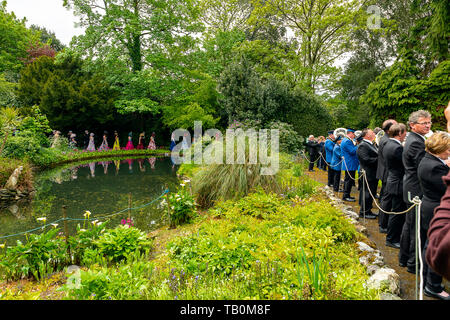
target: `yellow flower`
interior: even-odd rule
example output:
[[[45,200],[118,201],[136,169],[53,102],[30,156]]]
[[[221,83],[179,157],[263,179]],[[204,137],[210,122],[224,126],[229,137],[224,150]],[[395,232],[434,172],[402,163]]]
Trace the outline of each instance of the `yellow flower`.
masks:
[[[91,214],[91,212],[89,211],[85,211],[84,215],[82,215],[86,218],[89,218]]]
[[[5,247],[5,243],[1,244],[0,243],[0,248],[4,248]]]

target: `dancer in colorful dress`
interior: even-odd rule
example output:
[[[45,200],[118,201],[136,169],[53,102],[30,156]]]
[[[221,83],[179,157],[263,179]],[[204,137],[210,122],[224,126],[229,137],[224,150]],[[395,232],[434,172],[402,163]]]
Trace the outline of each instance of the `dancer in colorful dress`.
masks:
[[[113,146],[113,150],[120,150],[120,146],[118,132],[116,131],[114,131],[115,141]]]
[[[118,160],[114,161],[114,163],[116,168],[115,175],[118,175],[120,168],[120,160]]]
[[[76,139],[76,134],[72,133],[70,137],[69,146],[72,149],[76,150],[77,148],[77,143],[75,137]]]
[[[96,150],[95,147],[94,137],[94,133],[90,133],[89,144],[86,150],[91,152]]]
[[[141,133],[139,137],[139,142],[136,148],[137,149],[144,149],[144,144],[143,144],[145,136],[145,133]]]
[[[154,150],[156,149],[155,138],[155,132],[153,132],[150,138],[150,139],[147,149]]]
[[[103,140],[101,145],[98,149],[98,151],[105,151],[109,150],[109,148],[107,140],[107,132],[105,131],[103,136]]]
[[[172,134],[171,137],[171,142],[169,150],[172,151],[176,144],[175,141],[174,134]]]
[[[156,157],[152,157],[148,159],[149,163],[150,163],[151,169],[155,169],[155,167]]]
[[[132,142],[132,132],[130,132],[128,136],[128,142],[126,146],[125,150],[133,150],[134,148],[134,146]]]

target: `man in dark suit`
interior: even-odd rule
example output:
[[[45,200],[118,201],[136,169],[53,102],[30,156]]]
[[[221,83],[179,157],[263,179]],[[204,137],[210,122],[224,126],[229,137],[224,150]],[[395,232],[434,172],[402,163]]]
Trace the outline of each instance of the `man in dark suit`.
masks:
[[[311,135],[308,137],[308,141],[306,143],[306,147],[310,157],[309,166],[309,171],[314,171],[313,168],[314,168],[314,164],[318,159],[320,157],[319,152],[319,145],[317,141],[315,140],[313,135]]]
[[[376,219],[377,216],[371,211],[373,204],[373,200],[370,194],[371,192],[373,196],[377,193],[378,180],[376,177],[378,158],[378,149],[374,146],[375,134],[371,129],[364,129],[359,137],[361,141],[358,146],[357,154],[361,169],[365,170],[366,178],[361,177],[358,183],[360,191],[359,199],[360,209],[360,217],[364,217],[368,219]]]
[[[440,132],[432,135],[426,142],[426,153],[419,164],[418,171],[418,176],[423,194],[420,216],[421,220],[420,230],[421,248],[424,258],[428,244],[427,233],[429,229],[430,222],[433,217],[435,208],[439,206],[441,199],[445,195],[446,187],[442,178],[448,174],[450,161],[449,159],[450,153],[450,135],[444,132]],[[424,261],[423,265],[424,287],[424,294],[445,300],[450,300],[450,295],[443,290],[442,281],[442,277],[438,274]]]
[[[388,131],[392,125],[397,124],[397,120],[389,119],[383,122],[382,129],[384,133],[378,144],[378,156],[376,178],[382,181],[382,185],[379,198],[380,200],[380,208],[385,211],[390,211],[392,204],[392,199],[390,194],[386,192],[387,178],[387,169],[385,165],[385,160],[383,154],[383,149],[385,145],[389,140],[389,136]],[[387,230],[389,215],[384,213],[383,211],[379,210],[378,220],[379,226],[379,231],[382,233],[387,233]]]
[[[403,200],[403,187],[404,167],[402,161],[403,148],[402,143],[406,136],[406,126],[401,123],[392,125],[388,132],[389,136],[389,139],[384,146],[383,151],[383,155],[388,174],[387,180],[386,191],[390,194],[392,199],[391,212],[401,212],[407,209],[406,203]],[[399,243],[403,225],[405,220],[405,214],[391,214],[389,218],[386,239],[386,245],[397,249],[401,248]]]
[[[449,174],[442,178],[446,188],[444,196],[441,199],[440,205],[434,210],[434,215],[429,225],[428,238],[428,246],[426,250],[426,260],[432,269],[437,273],[450,280],[450,174]],[[444,112],[447,122],[447,128],[449,134],[450,132],[450,100],[448,105]]]
[[[417,169],[420,162],[425,154],[425,135],[430,131],[431,125],[431,115],[428,111],[420,110],[410,114],[408,122],[411,131],[406,138],[402,160],[405,168],[405,172],[403,190],[403,200],[409,206],[408,194],[409,192],[412,200],[415,196],[422,197],[422,193],[417,174]],[[415,250],[416,232],[415,223],[416,219],[415,215],[416,209],[412,208],[406,215],[405,223],[402,232],[400,254],[400,265],[407,266],[407,271],[411,273],[415,273],[416,267]]]

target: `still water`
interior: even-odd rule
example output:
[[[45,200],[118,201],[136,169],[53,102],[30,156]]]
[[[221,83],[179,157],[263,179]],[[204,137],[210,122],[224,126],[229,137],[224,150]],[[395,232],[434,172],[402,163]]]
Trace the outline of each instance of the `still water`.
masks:
[[[90,221],[121,211],[128,208],[131,194],[131,208],[139,207],[149,203],[163,194],[167,187],[172,191],[176,189],[179,182],[176,174],[177,166],[173,165],[170,158],[151,157],[143,159],[131,159],[95,162],[44,171],[35,175],[35,185],[36,193],[32,201],[27,201],[0,208],[0,243],[14,244],[17,240],[25,240],[25,235],[10,237],[1,239],[1,237],[15,234],[34,229],[63,218],[63,206],[66,205],[67,218],[84,219],[83,215],[87,209],[91,212]],[[167,223],[167,208],[159,206],[162,198],[140,209],[126,210],[122,213],[111,217],[107,227],[113,227],[119,224],[131,214],[134,226],[146,231],[151,231]],[[67,221],[69,234],[74,234],[78,223],[83,228],[84,221]],[[63,229],[63,222],[58,222],[57,228]],[[37,219],[46,217],[45,223]],[[40,229],[32,233],[41,233]]]

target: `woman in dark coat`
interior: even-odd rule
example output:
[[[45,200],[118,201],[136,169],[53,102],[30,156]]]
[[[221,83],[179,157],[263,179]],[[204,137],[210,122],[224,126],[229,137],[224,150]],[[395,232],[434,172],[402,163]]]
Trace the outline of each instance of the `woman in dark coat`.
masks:
[[[426,152],[418,167],[418,176],[421,188],[423,193],[420,216],[421,220],[420,228],[421,248],[423,252],[423,256],[424,271],[423,275],[424,279],[424,294],[444,300],[450,300],[449,294],[445,292],[442,283],[442,277],[433,271],[428,265],[425,260],[425,255],[428,244],[427,233],[429,228],[430,222],[433,217],[434,209],[439,206],[441,198],[445,195],[446,187],[442,179],[449,171],[449,167],[446,161],[450,155],[450,137],[448,133],[444,132],[434,133],[430,138],[425,141]]]

